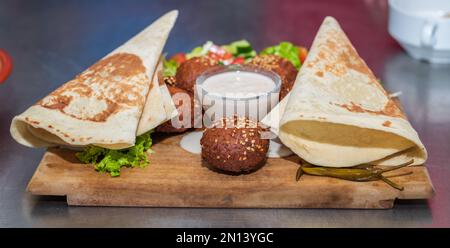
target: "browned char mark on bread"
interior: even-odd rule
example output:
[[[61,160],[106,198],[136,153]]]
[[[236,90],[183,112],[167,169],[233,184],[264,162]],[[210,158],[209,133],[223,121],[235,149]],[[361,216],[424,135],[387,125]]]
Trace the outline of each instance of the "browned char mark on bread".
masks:
[[[57,110],[76,119],[98,122],[105,122],[110,116],[124,108],[131,107],[142,107],[145,102],[145,96],[141,92],[149,83],[149,79],[146,74],[146,70],[140,58],[134,54],[122,53],[118,53],[107,57],[99,61],[73,79],[54,91],[49,95],[36,103],[45,108]],[[106,106],[103,110],[97,113],[92,113],[92,108],[88,106],[78,113],[70,112],[67,108],[75,98],[88,98],[97,100],[94,104],[102,103]]]

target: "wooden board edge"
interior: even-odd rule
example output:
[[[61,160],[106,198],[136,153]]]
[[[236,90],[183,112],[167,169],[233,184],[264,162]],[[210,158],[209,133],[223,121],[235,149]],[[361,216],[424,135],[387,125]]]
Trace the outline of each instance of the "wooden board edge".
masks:
[[[244,201],[235,201],[231,204],[228,202],[219,202],[225,196],[221,195],[217,195],[216,199],[212,201],[192,200],[181,199],[175,206],[173,203],[174,199],[159,200],[164,197],[143,198],[139,203],[133,202],[132,204],[127,197],[123,197],[119,195],[113,199],[109,198],[105,198],[101,195],[85,193],[80,193],[74,194],[68,194],[66,199],[69,206],[87,206],[110,207],[146,207],[161,208],[165,207],[174,208],[203,208],[226,209],[390,209],[394,207],[395,198],[389,199],[378,199],[371,201],[367,201],[365,200],[348,202],[348,205],[337,202],[307,203],[299,201],[287,204],[285,203],[278,204],[274,203],[269,204],[265,203],[261,203],[257,204]]]
[[[421,193],[419,195],[417,192],[414,194],[404,194],[400,193],[397,197],[396,199],[407,200],[414,200],[429,199],[435,196],[435,189],[428,171],[428,168],[425,166],[421,166],[419,167],[423,169],[422,171],[426,176],[426,182],[421,186],[425,188],[419,192]]]

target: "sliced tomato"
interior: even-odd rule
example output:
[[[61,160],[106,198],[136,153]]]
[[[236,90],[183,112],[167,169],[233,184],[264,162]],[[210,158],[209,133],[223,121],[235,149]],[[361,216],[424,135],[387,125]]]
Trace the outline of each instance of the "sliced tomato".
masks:
[[[215,60],[220,61],[225,61],[231,58],[232,58],[232,54],[227,52],[223,53],[219,53],[211,52],[212,51],[208,52],[207,56]]]
[[[223,59],[226,60],[230,59],[234,56],[230,53],[228,52],[225,52],[222,56]]]
[[[231,64],[244,64],[245,62],[245,58],[243,57],[238,57],[234,59]]]
[[[303,63],[305,60],[308,54],[308,52],[307,48],[300,46],[298,48],[298,55],[300,59],[302,64],[303,64]]]
[[[179,64],[184,63],[182,62],[186,61],[186,54],[184,53],[178,53],[174,55],[170,58],[170,60],[174,60],[175,61]]]
[[[13,65],[12,64],[12,60],[10,56],[2,49],[0,49],[0,83],[3,83],[7,78],[11,72],[12,70]]]

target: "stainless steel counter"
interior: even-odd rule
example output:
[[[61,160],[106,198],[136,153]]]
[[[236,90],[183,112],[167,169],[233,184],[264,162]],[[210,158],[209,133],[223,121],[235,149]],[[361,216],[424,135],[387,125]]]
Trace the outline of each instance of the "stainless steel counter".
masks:
[[[94,1],[39,1],[1,0],[0,5],[0,47],[8,51],[14,59],[14,70],[10,78],[0,88],[0,162],[0,226],[13,227],[362,227],[425,227],[450,226],[450,66],[431,65],[410,59],[387,34],[386,1],[293,1],[260,0],[248,1]],[[212,40],[219,44],[243,38],[252,42],[257,49],[285,40],[309,46],[324,16],[331,15],[338,19],[361,55],[390,91],[402,91],[401,100],[411,121],[427,148],[430,156],[427,165],[436,190],[436,196],[428,201],[398,202],[393,210],[240,209],[126,208],[67,207],[64,197],[40,197],[32,196],[24,190],[45,150],[26,148],[13,141],[9,133],[10,122],[13,116],[23,111],[29,106],[125,41],[165,12],[175,8],[180,9],[180,16],[165,48],[169,54],[187,50],[208,40]]]

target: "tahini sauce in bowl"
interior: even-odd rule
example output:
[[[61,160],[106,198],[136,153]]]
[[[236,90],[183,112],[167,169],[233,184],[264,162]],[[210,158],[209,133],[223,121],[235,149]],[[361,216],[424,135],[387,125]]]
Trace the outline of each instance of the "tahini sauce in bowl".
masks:
[[[216,68],[205,73],[197,79],[197,85],[196,94],[205,111],[205,115],[203,119],[206,126],[214,121],[224,117],[235,115],[248,117],[258,121],[265,117],[278,102],[281,80],[279,76],[272,72],[257,69],[252,67],[232,65],[221,68]]]
[[[218,74],[209,77],[205,79],[201,86],[205,91],[212,95],[221,97],[234,98],[250,98],[267,94],[275,89],[276,85],[273,79],[263,74],[258,73],[254,72],[242,71],[230,71]]]

